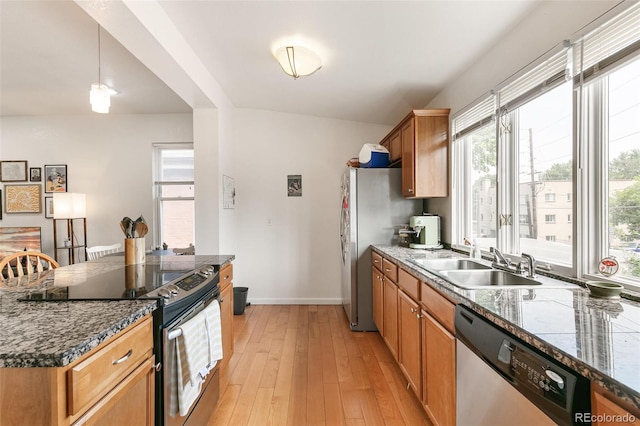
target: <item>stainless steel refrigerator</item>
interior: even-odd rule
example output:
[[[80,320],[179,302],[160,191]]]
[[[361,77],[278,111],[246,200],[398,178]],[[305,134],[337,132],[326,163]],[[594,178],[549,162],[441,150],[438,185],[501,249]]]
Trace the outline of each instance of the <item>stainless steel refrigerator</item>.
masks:
[[[363,331],[373,331],[377,329],[373,321],[372,312],[372,281],[371,244],[386,245],[397,244],[397,231],[401,225],[407,224],[410,216],[422,214],[423,200],[409,200],[402,197],[401,169],[361,168],[348,168],[343,175],[341,194],[340,240],[342,255],[342,293],[343,305],[352,330]]]

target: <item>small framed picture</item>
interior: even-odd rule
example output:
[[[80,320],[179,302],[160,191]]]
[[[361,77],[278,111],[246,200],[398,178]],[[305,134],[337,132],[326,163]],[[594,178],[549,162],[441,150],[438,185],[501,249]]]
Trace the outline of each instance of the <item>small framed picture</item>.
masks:
[[[9,182],[22,182],[27,181],[27,161],[0,161],[0,181]]]
[[[45,189],[45,193],[67,192],[67,165],[44,165]]]
[[[46,197],[44,198],[45,202],[45,218],[52,219],[53,219],[54,215],[54,208],[53,197]]]
[[[4,188],[5,192],[5,209],[6,213],[41,213],[41,184],[31,184],[11,185],[7,184]]]
[[[287,195],[290,197],[302,197],[302,179],[301,175],[287,175]]]
[[[33,167],[29,169],[30,173],[30,181],[33,182],[39,182],[41,181],[41,177],[42,169],[39,167]]]
[[[0,220],[2,220],[2,214],[3,210],[2,205],[2,192],[0,189]]]

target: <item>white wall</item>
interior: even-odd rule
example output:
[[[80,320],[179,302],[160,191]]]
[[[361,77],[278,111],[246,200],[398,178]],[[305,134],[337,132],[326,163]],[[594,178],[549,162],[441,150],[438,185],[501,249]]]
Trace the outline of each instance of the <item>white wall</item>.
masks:
[[[234,264],[234,286],[249,287],[248,299],[255,303],[341,303],[340,282],[341,265],[338,236],[341,176],[347,160],[358,155],[363,143],[376,143],[389,131],[389,127],[290,114],[236,108],[234,112],[234,175],[236,190],[235,220],[237,228],[236,260]],[[287,174],[302,174],[302,197],[287,197]]]
[[[619,2],[602,0],[604,1],[559,1],[543,2],[506,36],[489,51],[485,53],[461,75],[454,78],[426,107],[450,107],[452,117],[460,110],[499,84],[578,31],[612,8]],[[443,241],[451,242],[451,215],[451,198],[429,199],[429,211],[443,216]]]
[[[158,142],[191,142],[193,138],[192,114],[152,115],[106,115],[90,114],[79,116],[14,117],[3,117],[0,122],[0,159],[5,160],[26,160],[29,167],[42,167],[46,164],[66,164],[68,168],[68,191],[86,193],[87,207],[88,245],[98,245],[123,242],[123,235],[118,223],[125,216],[135,218],[142,214],[151,225],[153,217],[152,186],[152,144]],[[8,214],[4,213],[0,226],[42,226],[43,252],[53,255],[52,219],[45,219],[44,214]],[[151,226],[146,247],[152,247]]]

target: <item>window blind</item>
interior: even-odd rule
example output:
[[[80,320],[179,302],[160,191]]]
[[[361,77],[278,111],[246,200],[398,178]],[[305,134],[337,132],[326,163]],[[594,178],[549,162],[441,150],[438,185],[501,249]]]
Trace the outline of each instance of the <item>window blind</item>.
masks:
[[[640,52],[640,3],[637,3],[622,13],[582,38],[580,45],[582,49],[575,49],[574,63],[578,66],[579,74],[575,76],[575,82],[585,82],[595,77],[614,65]]]
[[[493,92],[490,92],[489,94],[481,98],[453,119],[453,136],[454,140],[460,138],[494,121],[495,117],[495,96]]]
[[[501,112],[512,111],[547,91],[560,85],[571,79],[570,60],[569,49],[567,44],[563,42],[563,47],[557,52],[540,64],[511,82],[506,84],[498,90],[499,96],[499,107]]]

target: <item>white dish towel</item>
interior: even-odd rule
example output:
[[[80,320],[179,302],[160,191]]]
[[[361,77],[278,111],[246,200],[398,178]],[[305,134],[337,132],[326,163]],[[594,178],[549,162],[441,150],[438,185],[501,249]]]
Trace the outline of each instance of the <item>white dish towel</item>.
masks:
[[[208,368],[211,369],[215,366],[217,362],[223,358],[222,337],[220,307],[218,300],[213,300],[203,312],[205,313],[205,322],[207,330],[209,353],[209,361]]]
[[[175,380],[173,380],[174,389],[171,394],[177,396],[177,409],[172,402],[170,415],[174,416],[178,411],[181,416],[185,416],[199,395],[204,378],[209,370],[208,366],[210,357],[205,311],[199,313],[181,326],[182,334],[175,339],[175,357],[176,365],[174,370]]]
[[[220,306],[218,301],[214,300],[206,308],[180,327],[182,334],[169,342],[169,347],[165,349],[174,355],[170,359],[173,375],[171,379],[170,412],[171,417],[179,414],[184,417],[199,395],[204,378],[223,356]]]

